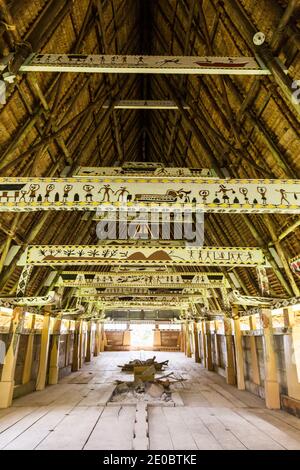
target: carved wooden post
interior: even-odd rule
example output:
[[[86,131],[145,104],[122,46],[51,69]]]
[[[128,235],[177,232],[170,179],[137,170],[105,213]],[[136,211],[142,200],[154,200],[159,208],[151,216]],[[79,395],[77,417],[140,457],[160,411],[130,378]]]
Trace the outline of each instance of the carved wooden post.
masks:
[[[206,369],[207,366],[206,349],[206,343],[205,326],[205,321],[203,320],[201,320],[201,340],[202,348],[203,360],[203,364]]]
[[[9,344],[5,355],[4,362],[1,375],[0,388],[0,408],[6,408],[10,406],[12,402],[14,386],[15,380],[14,380],[17,357],[20,337],[23,325],[23,317],[24,313],[23,308],[17,307],[13,310],[10,331],[10,335],[11,339]]]
[[[92,357],[92,344],[93,326],[93,322],[91,321],[89,321],[87,326],[86,339],[86,349],[85,362],[90,362]]]
[[[86,336],[87,338],[87,323],[86,321],[82,321],[81,330],[80,328],[79,337],[79,368],[82,368],[83,362],[85,358],[87,345]]]
[[[234,340],[235,344],[236,364],[237,386],[238,390],[245,390],[244,369],[244,358],[242,342],[242,338],[240,324],[240,320],[238,317],[238,307],[234,306],[232,310],[234,321],[233,319],[234,327]]]
[[[44,310],[44,314],[43,325],[41,336],[41,346],[39,360],[39,364],[38,373],[37,377],[36,390],[42,390],[45,388],[47,375],[48,356],[49,350],[50,332],[50,328],[51,316],[50,318],[51,311],[51,307],[47,306]]]
[[[193,324],[194,331],[193,329],[194,335],[194,351],[195,361],[196,363],[200,363],[201,361],[199,350],[199,342],[198,327],[198,323],[195,321]]]
[[[80,340],[82,329],[82,320],[78,320],[75,324],[74,339],[73,352],[72,369],[71,367],[72,372],[78,371],[80,367],[79,355],[80,353]]]
[[[267,408],[274,409],[280,409],[280,396],[278,378],[278,374],[277,363],[275,353],[273,332],[272,321],[272,313],[270,309],[261,309],[261,317],[263,326],[264,334],[263,338],[264,354],[265,378],[265,399]]]
[[[215,332],[214,336],[215,348],[216,360],[216,364],[219,368],[221,366],[220,357],[219,347],[218,340],[218,334],[217,336],[218,330],[218,325],[217,321],[214,321]]]
[[[104,323],[101,323],[101,337],[100,348],[100,352],[104,352],[105,346],[105,338],[104,333],[105,335],[104,328]]]
[[[211,340],[210,323],[209,321],[205,321],[205,331],[206,357],[206,366],[207,370],[212,371],[214,370],[213,365],[212,355]]]
[[[227,383],[231,385],[235,385],[236,383],[235,367],[234,358],[233,344],[232,329],[232,322],[230,318],[225,317],[224,320],[224,330],[226,346],[226,379]]]
[[[297,400],[300,400],[300,325],[296,324],[295,312],[290,308],[285,308],[284,311],[284,319],[285,327],[288,328],[288,332],[284,336],[284,349],[286,369],[287,386],[288,390],[288,396]]]
[[[97,357],[99,355],[100,351],[100,339],[101,329],[101,325],[98,321],[96,324],[95,337],[94,346],[94,350],[93,352],[95,357]]]
[[[34,328],[35,324],[35,315],[31,315],[31,318],[30,331],[27,339],[27,343],[25,356],[23,372],[22,377],[22,384],[26,384],[26,383],[30,382],[31,376],[32,365],[33,357],[33,349],[35,332]]]
[[[68,324],[68,332],[66,336],[66,345],[65,362],[65,366],[68,367],[69,365],[70,359],[71,341],[71,321],[69,321]]]
[[[49,378],[48,383],[53,385],[58,383],[59,367],[59,355],[60,341],[61,319],[55,319],[53,328],[51,346],[50,355]]]
[[[250,339],[250,350],[251,358],[252,376],[252,380],[256,385],[260,385],[260,374],[258,358],[257,350],[256,345],[256,339],[255,335],[251,335],[249,339]],[[256,319],[254,315],[253,315],[249,317],[250,328],[253,332],[254,331],[256,330]]]
[[[187,320],[186,325],[186,356],[190,358],[191,357],[192,357],[191,343],[190,338],[190,333],[189,324]]]

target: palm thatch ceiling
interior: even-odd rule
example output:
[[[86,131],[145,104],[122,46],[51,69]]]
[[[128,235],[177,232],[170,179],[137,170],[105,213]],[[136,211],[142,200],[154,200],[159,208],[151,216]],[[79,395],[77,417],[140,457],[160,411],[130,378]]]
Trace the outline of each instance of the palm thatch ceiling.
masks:
[[[58,176],[79,166],[107,166],[120,165],[126,161],[159,161],[168,166],[215,167],[220,174],[241,178],[298,178],[300,167],[299,107],[293,105],[287,94],[287,87],[300,73],[299,1],[281,0],[97,0],[0,0],[0,53],[4,56],[29,44],[33,52],[54,53],[250,56],[257,52],[252,40],[253,33],[261,30],[267,37],[261,53],[273,70],[270,76],[154,75],[128,74],[29,73],[18,76],[16,81],[7,88],[7,104],[0,106],[0,176]],[[276,296],[291,296],[299,294],[299,283],[288,267],[288,259],[299,252],[300,229],[295,229],[280,242],[277,237],[285,230],[299,221],[298,215],[271,215],[207,214],[205,239],[206,245],[227,246],[263,246],[273,268],[269,273],[272,294]],[[85,214],[73,213],[42,212],[24,214],[0,213],[1,271],[0,286],[2,294],[14,293],[20,273],[17,261],[28,243],[49,244],[96,243],[95,222]],[[113,105],[119,100],[137,99],[174,100],[179,110],[116,110]],[[254,296],[259,292],[255,269],[238,268],[233,270],[244,292]],[[40,267],[34,271],[29,288],[31,295],[41,293],[49,270]],[[287,79],[278,76],[275,57],[279,58],[289,71]],[[9,249],[15,246],[10,259],[4,262]],[[50,135],[68,123],[58,135]],[[109,104],[108,108],[102,108],[104,101]],[[31,150],[40,141],[38,148]]]

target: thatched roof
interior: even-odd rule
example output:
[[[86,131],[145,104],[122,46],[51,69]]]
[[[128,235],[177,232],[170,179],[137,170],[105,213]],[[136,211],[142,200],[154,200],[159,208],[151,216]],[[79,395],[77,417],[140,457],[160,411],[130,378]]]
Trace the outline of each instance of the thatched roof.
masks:
[[[299,112],[274,74],[262,77],[252,76],[164,75],[48,73],[29,73],[18,76],[17,81],[9,86],[7,104],[0,107],[0,174],[18,176],[59,176],[66,166],[108,166],[127,161],[161,161],[168,166],[216,167],[235,177],[298,178],[300,170]],[[289,70],[288,80],[299,78],[299,7],[297,1],[257,0],[142,0],[0,0],[0,52],[3,56],[17,49],[23,43],[30,43],[33,52],[66,52],[106,54],[253,56],[256,48],[249,38],[252,30],[265,32],[268,58],[278,57]],[[291,296],[297,293],[297,283],[286,261],[299,252],[300,229],[295,230],[274,247],[273,243],[282,232],[298,220],[297,215],[253,215],[207,214],[206,219],[206,244],[221,246],[263,246],[278,271],[268,270],[272,293],[277,296]],[[0,239],[2,251],[15,244],[22,247],[10,264],[2,269],[0,286],[4,295],[14,291],[21,269],[15,265],[27,243],[96,243],[95,222],[83,213],[0,213]],[[120,99],[171,99],[179,105],[180,110],[117,110],[100,108],[103,101],[110,103]],[[55,138],[34,152],[29,152],[32,146],[46,137],[88,107],[96,99],[100,106],[92,108]],[[245,290],[251,294],[258,294],[256,270],[240,268],[234,270]],[[29,288],[31,294],[43,291],[43,283],[50,270],[35,268]],[[182,109],[184,103],[190,109]]]

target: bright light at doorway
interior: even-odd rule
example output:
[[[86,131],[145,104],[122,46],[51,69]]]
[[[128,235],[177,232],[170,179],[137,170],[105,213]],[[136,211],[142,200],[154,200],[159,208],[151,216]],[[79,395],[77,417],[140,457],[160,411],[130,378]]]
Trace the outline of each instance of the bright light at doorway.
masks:
[[[131,346],[136,348],[140,348],[153,347],[154,331],[154,325],[150,324],[133,324],[130,326],[131,332]]]

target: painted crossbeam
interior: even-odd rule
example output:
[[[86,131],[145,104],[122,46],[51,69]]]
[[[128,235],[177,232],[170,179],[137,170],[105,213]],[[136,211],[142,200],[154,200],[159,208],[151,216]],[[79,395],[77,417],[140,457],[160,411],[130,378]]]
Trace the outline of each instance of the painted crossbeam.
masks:
[[[134,288],[138,287],[143,288],[147,287],[156,288],[213,288],[230,287],[228,282],[223,274],[218,272],[210,273],[194,273],[190,272],[170,273],[158,273],[154,271],[144,272],[139,271],[127,273],[102,273],[96,272],[64,271],[61,275],[57,282],[57,286],[86,288],[90,287],[101,288]]]
[[[156,295],[153,296],[137,295],[132,296],[124,294],[119,296],[115,295],[103,295],[101,294],[81,296],[77,293],[77,297],[82,299],[82,301],[90,303],[115,302],[132,302],[136,301],[144,303],[145,307],[148,303],[157,302],[171,302],[175,303],[186,302],[203,303],[207,303],[207,296],[201,296],[197,294],[187,295],[176,295],[172,294]]]
[[[61,298],[56,292],[52,291],[47,295],[43,296],[31,297],[0,297],[0,306],[12,305],[19,306],[28,306],[28,307],[32,306],[55,305],[59,305],[61,301]]]
[[[159,246],[146,246],[118,245],[34,245],[27,247],[19,262],[19,265],[37,265],[42,266],[65,265],[145,265],[184,265],[207,266],[255,266],[268,265],[263,252],[260,248],[216,247],[171,247],[167,248]]]
[[[177,56],[113,55],[95,55],[73,54],[31,54],[28,58],[21,66],[19,72],[62,72],[85,73],[125,73],[154,74],[204,74],[249,75],[269,75],[270,71],[265,67],[258,63],[254,57],[219,57]],[[0,66],[0,71],[5,70],[7,61],[5,58]]]
[[[81,177],[77,176],[70,178],[42,178],[8,177],[0,178],[0,211],[28,212],[41,210],[84,211],[94,211],[108,213],[116,208],[123,211],[152,211],[161,208],[172,210],[177,209],[183,211],[189,209],[207,212],[234,213],[279,213],[300,214],[300,180],[248,180],[205,178],[185,176],[180,177],[110,176]]]
[[[165,167],[161,162],[125,162],[122,167],[84,167],[80,166],[75,169],[73,176],[79,176],[86,177],[95,176],[99,177],[108,176],[118,177],[123,176],[132,176],[145,178],[152,177],[169,177],[173,178],[192,177],[198,177],[202,178],[217,177],[214,171],[215,170],[204,168]]]
[[[190,304],[189,302],[181,301],[177,302],[165,301],[153,301],[145,303],[145,301],[137,300],[132,301],[121,301],[98,302],[94,304],[98,306],[97,307],[103,310],[125,309],[141,307],[144,310],[155,308],[159,308],[159,310],[169,310],[170,308],[179,309],[185,309],[189,308]]]

